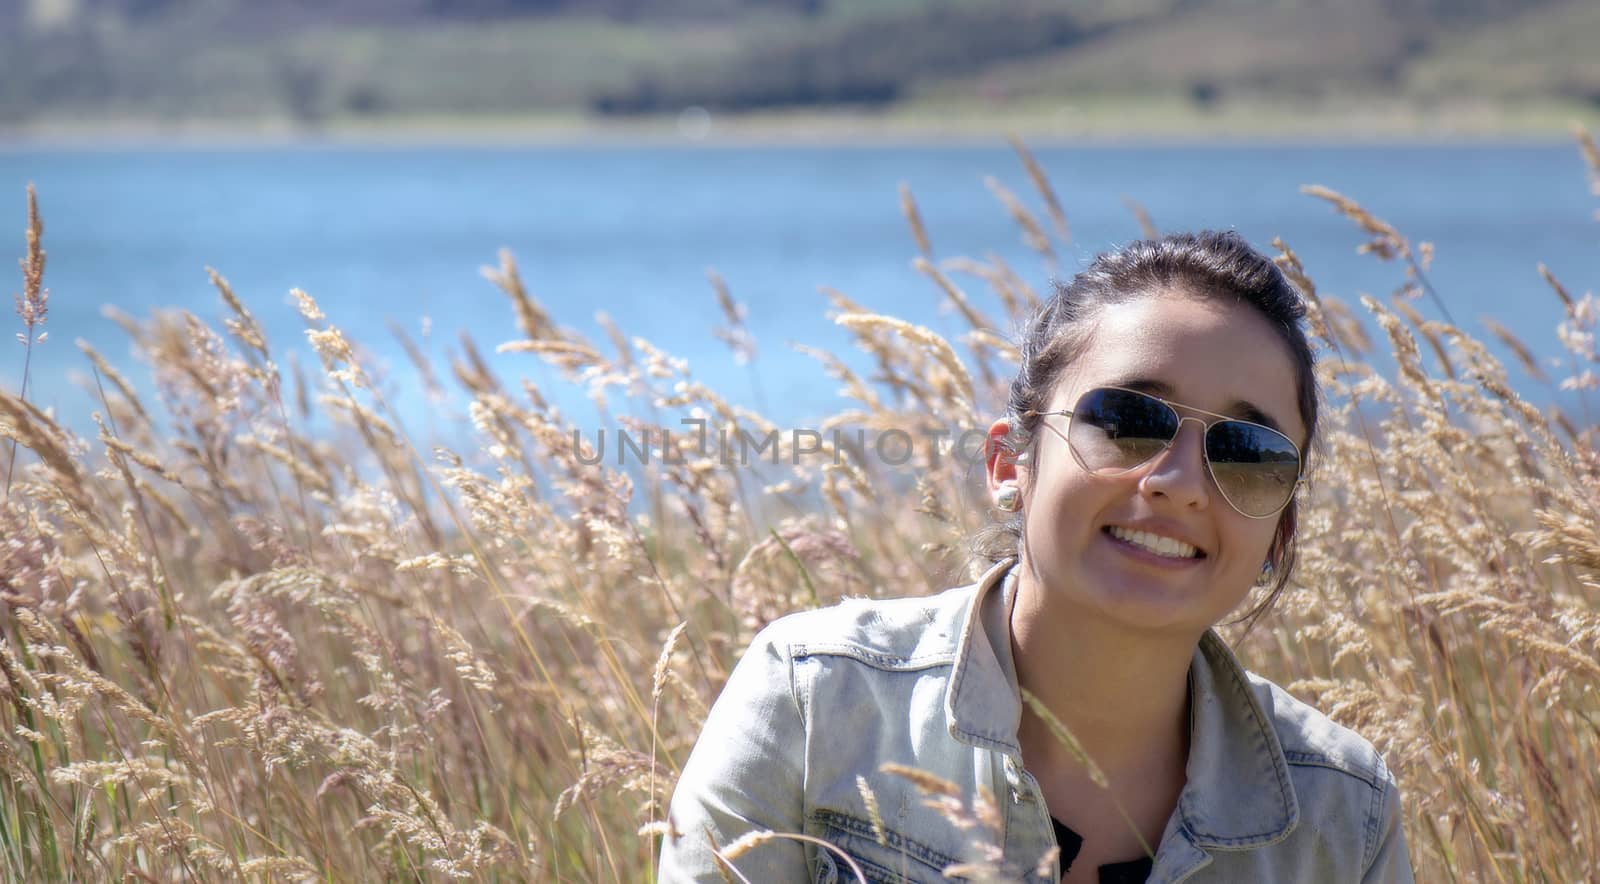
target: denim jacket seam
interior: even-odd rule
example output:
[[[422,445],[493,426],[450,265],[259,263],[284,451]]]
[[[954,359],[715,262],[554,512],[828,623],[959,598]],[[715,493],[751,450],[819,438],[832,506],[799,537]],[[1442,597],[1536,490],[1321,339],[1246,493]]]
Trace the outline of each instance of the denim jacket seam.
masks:
[[[977,617],[976,610],[978,597],[981,592],[982,584],[977,587],[968,597],[966,610],[963,615],[963,626],[957,638],[957,644],[953,651],[951,682],[948,692],[948,714],[952,717],[949,723],[952,733],[993,743],[1005,743],[998,738],[985,734],[976,733],[960,725],[954,701],[961,696],[965,679],[971,667],[969,658],[972,640],[971,632],[977,625],[972,621]]]
[[[948,652],[929,653],[906,656],[885,653],[851,643],[794,643],[789,647],[793,659],[823,656],[839,656],[849,658],[873,667],[889,671],[905,671],[938,667],[952,664],[952,655]]]
[[[1206,836],[1199,833],[1190,828],[1189,830],[1196,840],[1196,846],[1202,849],[1239,850],[1251,850],[1269,846],[1283,840],[1288,833],[1274,834],[1271,840],[1262,840],[1266,835],[1257,835],[1234,837],[1224,837]],[[1185,827],[1189,826],[1186,820]]]
[[[883,830],[885,848],[898,852],[902,851],[909,857],[940,871],[958,862],[957,858],[936,849],[922,841],[885,826]],[[870,823],[849,814],[826,808],[818,808],[807,813],[808,818],[822,825],[836,828],[851,836],[878,843],[877,836]]]
[[[802,760],[801,782],[809,780],[810,772],[805,769],[811,756],[810,747],[812,732],[809,722],[808,708],[807,703],[802,701],[802,692],[792,642],[784,646],[790,700],[794,705],[799,720],[802,743],[800,756]],[[802,797],[802,812],[804,812],[803,801]],[[813,872],[816,866],[812,865]]]
[[[1371,802],[1364,827],[1365,841],[1362,864],[1363,871],[1369,868],[1376,859],[1382,825],[1382,820],[1389,784],[1386,777],[1373,786]]]
[[[801,782],[809,780],[809,772],[804,769],[810,756],[811,731],[806,703],[802,698],[803,693],[794,652],[794,643],[774,637],[768,641],[772,650],[782,655],[787,693],[799,721],[801,772]],[[809,845],[805,845],[805,854],[808,879],[816,880],[819,864],[830,861],[825,851],[816,851]],[[802,828],[805,828],[805,817],[802,797]],[[753,645],[748,649],[747,654],[754,654],[758,649]]]
[[[1339,772],[1361,781],[1373,789],[1381,791],[1383,787],[1380,776],[1356,765],[1338,762],[1321,753],[1285,750],[1284,755],[1286,760],[1291,766],[1310,767],[1318,767]]]

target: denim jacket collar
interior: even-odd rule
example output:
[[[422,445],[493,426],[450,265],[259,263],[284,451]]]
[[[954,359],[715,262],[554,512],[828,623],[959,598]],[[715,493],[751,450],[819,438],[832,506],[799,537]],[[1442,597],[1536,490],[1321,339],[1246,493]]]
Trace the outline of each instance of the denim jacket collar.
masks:
[[[1191,841],[1201,847],[1242,849],[1266,845],[1285,839],[1298,823],[1299,809],[1282,746],[1268,716],[1249,687],[1244,670],[1215,631],[1206,630],[1198,645],[1190,669],[1191,709],[1191,741],[1186,784],[1179,801],[1178,815]],[[960,741],[1018,758],[1021,752],[1018,736],[1022,707],[1010,646],[1009,613],[1016,589],[1015,559],[998,563],[980,579],[958,641],[954,666],[945,699],[945,710],[951,734]]]

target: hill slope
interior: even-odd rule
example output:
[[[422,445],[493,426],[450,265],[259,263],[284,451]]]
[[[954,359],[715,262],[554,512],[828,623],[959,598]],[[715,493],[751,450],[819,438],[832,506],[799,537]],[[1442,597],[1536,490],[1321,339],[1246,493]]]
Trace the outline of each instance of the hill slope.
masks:
[[[679,111],[695,104],[715,111],[955,109],[1000,114],[1062,102],[1155,102],[1201,114],[1221,104],[1392,101],[1407,108],[1454,102],[1557,103],[1581,113],[1600,111],[1600,69],[1591,48],[1600,36],[1600,7],[1582,0],[1120,0],[1110,3],[891,0],[859,5],[836,0],[334,0],[318,5],[202,0],[0,0],[0,126],[75,121],[93,124],[287,120],[300,125],[433,118],[590,120]]]

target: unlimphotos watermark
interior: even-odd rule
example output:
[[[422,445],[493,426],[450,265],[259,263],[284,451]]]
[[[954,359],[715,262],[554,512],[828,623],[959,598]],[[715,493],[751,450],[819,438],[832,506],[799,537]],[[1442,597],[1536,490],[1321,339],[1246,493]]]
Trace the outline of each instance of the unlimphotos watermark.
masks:
[[[965,467],[985,464],[993,442],[986,429],[971,427],[934,427],[869,429],[772,428],[756,435],[742,427],[713,429],[705,418],[685,418],[679,422],[687,429],[676,431],[662,427],[627,428],[598,428],[586,439],[583,430],[572,430],[572,455],[581,464],[647,465],[654,462],[675,466],[710,458],[725,466],[750,467],[763,463],[796,465],[826,461],[841,465],[847,458],[859,464],[871,460],[892,467],[911,465],[939,468],[948,457]]]

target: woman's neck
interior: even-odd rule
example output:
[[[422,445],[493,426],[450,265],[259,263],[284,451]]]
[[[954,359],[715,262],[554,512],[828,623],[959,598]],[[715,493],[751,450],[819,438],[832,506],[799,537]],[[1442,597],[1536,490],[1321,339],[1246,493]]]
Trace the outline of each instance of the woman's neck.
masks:
[[[1188,749],[1188,674],[1198,636],[1141,633],[1076,609],[1042,589],[1023,566],[1011,615],[1012,650],[1019,683],[1055,715],[1117,788],[1119,779],[1176,775],[1181,780]],[[1025,703],[1019,736],[1029,770],[1088,773]]]

